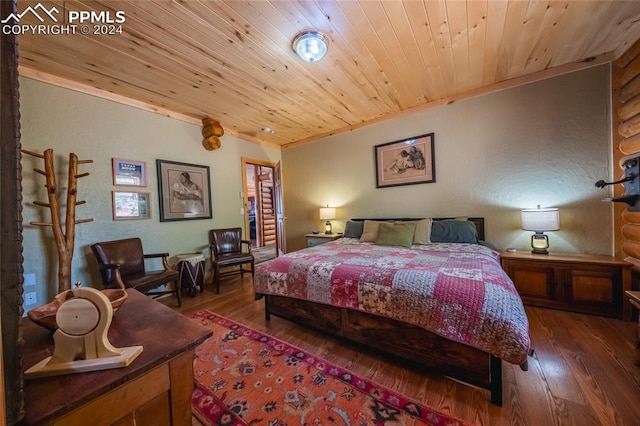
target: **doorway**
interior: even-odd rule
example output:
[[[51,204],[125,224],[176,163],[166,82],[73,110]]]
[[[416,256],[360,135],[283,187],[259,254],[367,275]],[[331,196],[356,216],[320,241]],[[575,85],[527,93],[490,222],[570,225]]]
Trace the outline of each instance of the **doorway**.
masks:
[[[274,181],[274,169],[277,164],[256,160],[242,158],[245,223],[245,237],[251,241],[251,249],[254,255],[256,264],[276,257],[277,249],[277,234]]]

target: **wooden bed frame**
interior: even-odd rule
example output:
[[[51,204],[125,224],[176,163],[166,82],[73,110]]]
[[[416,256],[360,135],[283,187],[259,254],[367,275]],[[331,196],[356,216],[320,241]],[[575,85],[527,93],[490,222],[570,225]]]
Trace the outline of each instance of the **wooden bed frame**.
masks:
[[[502,406],[502,368],[500,359],[483,351],[439,336],[422,328],[395,320],[355,310],[281,296],[269,295],[255,295],[265,297],[265,314],[268,321],[274,315],[359,343],[412,362],[418,365],[490,391],[490,402],[498,406]],[[468,219],[477,225],[479,239],[484,240],[484,218],[473,217]],[[419,219],[373,219],[371,220],[417,220]]]

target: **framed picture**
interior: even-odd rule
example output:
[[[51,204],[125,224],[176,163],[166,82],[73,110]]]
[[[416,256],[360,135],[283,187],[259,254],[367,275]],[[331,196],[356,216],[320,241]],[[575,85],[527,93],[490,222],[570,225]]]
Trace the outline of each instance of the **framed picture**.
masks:
[[[116,185],[137,186],[146,187],[147,185],[146,170],[146,162],[114,158],[112,159],[113,165],[113,184]]]
[[[212,218],[211,196],[209,167],[200,165],[161,160],[156,160],[159,190],[160,222],[196,219],[208,219]]]
[[[113,220],[151,219],[151,214],[150,193],[116,191],[112,191],[113,207]]]
[[[422,135],[375,146],[376,182],[376,188],[404,185],[428,183],[435,182],[434,133]]]

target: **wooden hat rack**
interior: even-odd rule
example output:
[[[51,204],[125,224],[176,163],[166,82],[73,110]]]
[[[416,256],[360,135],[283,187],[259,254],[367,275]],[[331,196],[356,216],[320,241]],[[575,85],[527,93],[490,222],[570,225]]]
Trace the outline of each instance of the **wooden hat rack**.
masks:
[[[209,117],[202,119],[203,127],[202,132],[203,140],[202,144],[205,149],[211,151],[217,149],[221,147],[221,143],[219,138],[224,134],[224,130],[218,121],[212,118]]]

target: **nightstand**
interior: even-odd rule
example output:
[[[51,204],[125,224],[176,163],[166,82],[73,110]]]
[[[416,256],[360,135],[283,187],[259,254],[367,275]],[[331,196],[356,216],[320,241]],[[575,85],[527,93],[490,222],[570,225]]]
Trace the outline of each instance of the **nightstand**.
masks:
[[[630,314],[630,305],[623,300],[625,291],[631,289],[631,264],[609,256],[551,253],[547,255],[524,252],[501,252],[502,267],[513,281],[524,303],[529,305],[561,309],[576,312],[587,313],[627,319]]]
[[[342,237],[342,234],[305,234],[306,244],[307,242],[307,247],[313,247]]]
[[[636,365],[640,366],[640,291],[625,291],[626,295],[628,296],[629,302],[636,310],[638,312],[638,316],[637,320],[638,322],[636,336],[636,340],[635,363]]]

